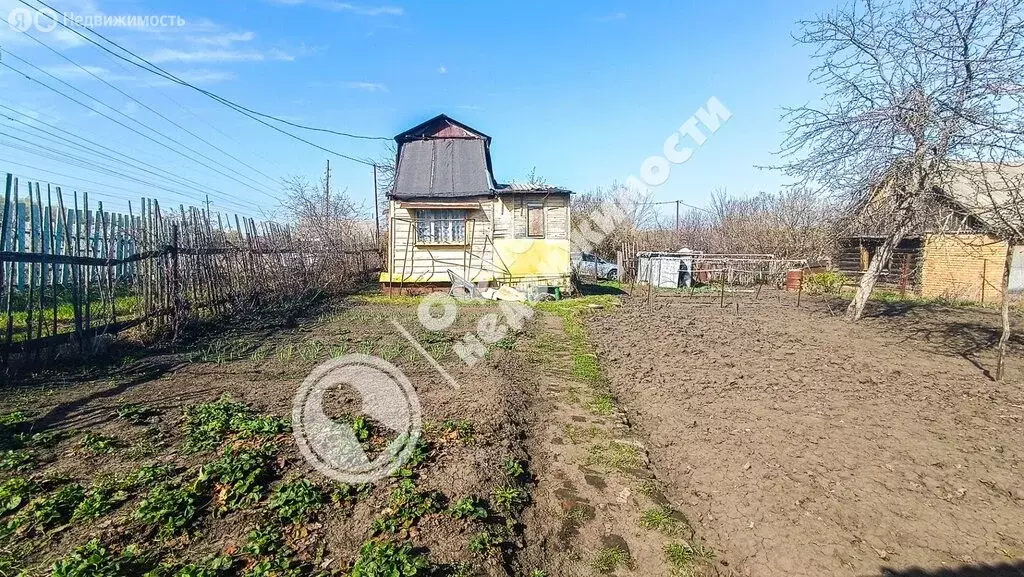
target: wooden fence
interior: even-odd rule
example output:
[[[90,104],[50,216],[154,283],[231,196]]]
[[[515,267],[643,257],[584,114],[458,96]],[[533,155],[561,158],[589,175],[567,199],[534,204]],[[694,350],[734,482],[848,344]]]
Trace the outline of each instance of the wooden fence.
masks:
[[[230,312],[232,308],[269,297],[297,295],[309,290],[318,280],[318,273],[335,266],[351,275],[366,274],[379,268],[378,252],[372,242],[343,251],[325,251],[323,242],[304,238],[291,227],[179,205],[173,209],[162,209],[158,201],[142,198],[137,211],[130,203],[128,214],[106,212],[100,202],[93,209],[87,193],[65,195],[59,187],[28,181],[26,198],[20,195],[19,179],[7,173],[0,228],[0,344],[5,364],[11,351],[30,350],[76,341],[81,345],[96,335],[114,333],[140,324],[167,325],[175,331],[187,319]]]

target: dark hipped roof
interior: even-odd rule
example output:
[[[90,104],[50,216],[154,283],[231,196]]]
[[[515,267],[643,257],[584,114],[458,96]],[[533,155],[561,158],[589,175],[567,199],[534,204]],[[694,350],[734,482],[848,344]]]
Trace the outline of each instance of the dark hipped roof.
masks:
[[[566,194],[570,192],[556,187],[516,185],[499,185],[494,181],[489,147],[490,137],[445,115],[441,114],[395,136],[398,147],[395,181],[390,197],[403,200],[457,198],[508,193],[543,193]]]

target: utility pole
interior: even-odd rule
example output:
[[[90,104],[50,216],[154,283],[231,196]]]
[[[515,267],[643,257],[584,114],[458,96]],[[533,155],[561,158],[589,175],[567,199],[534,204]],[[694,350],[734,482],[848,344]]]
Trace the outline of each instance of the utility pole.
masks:
[[[680,200],[675,200],[676,208],[676,213],[675,224],[676,234],[678,238],[680,231]]]
[[[379,247],[380,224],[379,213],[378,185],[377,178],[377,165],[373,163],[373,173],[374,195],[374,208],[376,227],[376,241]]]
[[[211,204],[208,193],[205,195],[206,217],[209,222],[211,211]]]
[[[325,195],[325,215],[329,222],[330,216],[330,178],[331,174],[330,169],[330,162],[329,157],[326,162]]]

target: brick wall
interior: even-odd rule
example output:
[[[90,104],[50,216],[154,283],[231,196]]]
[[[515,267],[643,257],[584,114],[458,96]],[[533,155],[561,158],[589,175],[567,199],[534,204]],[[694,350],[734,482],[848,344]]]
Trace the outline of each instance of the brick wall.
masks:
[[[926,236],[921,271],[921,295],[928,298],[945,297],[980,302],[998,302],[1001,298],[1001,283],[1007,247],[1006,243],[991,235],[977,234],[932,234]]]

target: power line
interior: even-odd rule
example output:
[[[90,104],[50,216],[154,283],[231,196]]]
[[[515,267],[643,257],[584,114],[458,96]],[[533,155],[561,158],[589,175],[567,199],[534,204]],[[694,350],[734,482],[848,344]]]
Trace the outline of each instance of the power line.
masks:
[[[116,169],[93,161],[44,146],[34,142],[26,142],[16,141],[15,143],[5,142],[6,147],[64,163],[97,173],[116,177],[187,198],[191,198],[174,189],[121,172]],[[0,131],[0,135],[14,138],[4,132]],[[34,150],[25,146],[26,144],[39,150]],[[235,205],[241,207],[244,205]]]
[[[85,97],[90,99],[106,107],[115,113],[200,157],[205,157],[202,153],[159,131],[148,126],[129,116],[125,113],[68,83],[49,72],[8,51],[8,55],[64,85]],[[211,161],[241,177],[247,179],[251,183],[244,183],[206,164],[151,138],[146,136],[151,140],[179,154],[247,187],[261,187],[266,186],[212,158]],[[21,71],[17,71],[27,78],[67,97],[67,96],[37,80],[33,79]],[[109,119],[115,120],[93,108],[79,102],[80,104]],[[262,193],[273,199],[273,194]],[[139,131],[132,130],[138,134],[143,135]],[[118,123],[128,128],[125,124]]]
[[[47,44],[24,31],[20,31],[26,36],[53,53],[127,98],[143,107],[178,128],[251,170],[263,176],[276,184],[277,180],[222,149],[186,128],[114,85]],[[7,20],[0,16],[0,21],[9,24]]]
[[[127,159],[161,173],[154,175],[176,181],[184,186],[188,186],[203,194],[211,192],[230,198],[231,194],[173,173],[127,154],[113,149],[102,144],[63,129],[59,127],[28,115],[0,103],[0,109],[29,118],[34,122],[40,124],[60,133],[107,151],[113,154]],[[60,139],[60,136],[18,119],[8,116],[0,111],[0,116],[34,130]],[[82,148],[87,148],[74,142],[66,142]]]
[[[252,185],[244,182],[220,170],[190,156],[131,127],[101,111],[97,110],[67,94],[50,86],[1,60],[0,65],[5,67],[44,87],[109,120],[152,142],[225,177],[248,189],[252,189]],[[8,52],[7,54],[52,77],[54,76],[48,73]],[[253,190],[276,200],[274,196],[258,189]],[[89,98],[94,98],[72,86],[70,87]],[[104,104],[106,106],[130,119],[131,118]],[[58,79],[61,83],[68,84]],[[177,142],[169,138],[173,142]]]
[[[138,191],[117,186],[106,183],[85,179],[44,168],[0,157],[0,163],[23,167],[64,178],[72,179],[84,183],[91,184],[134,194],[139,195]],[[45,182],[59,186],[63,186],[72,189],[78,188],[77,186],[64,183],[59,183],[53,182],[48,179],[26,174],[21,174],[22,177],[32,180]],[[108,192],[94,193],[102,196],[106,196],[120,200],[125,200],[129,201],[134,200],[139,197],[133,197],[119,196]]]
[[[52,133],[0,112],[0,117],[22,125],[41,134],[33,134],[17,127],[6,125],[9,129],[16,130],[33,138],[39,138],[51,143],[67,147],[72,147],[86,153],[96,155],[125,165],[136,171],[144,172],[156,177],[169,180],[175,184],[191,189],[201,194],[207,194],[211,192],[222,195],[227,198],[232,198],[229,194],[202,185],[158,168],[88,140],[82,137],[73,136],[107,150],[113,152],[116,156],[95,150],[76,142],[61,140],[59,136]],[[127,162],[124,157],[136,163],[151,167],[155,170],[139,167]],[[176,193],[186,197],[193,198],[181,192],[176,191]],[[9,108],[0,104],[0,108],[9,109]],[[251,203],[241,203],[255,207]]]
[[[62,18],[54,19],[61,26],[117,58],[178,84],[188,87],[258,122],[292,138],[323,151],[354,162],[368,166],[374,166],[373,162],[343,154],[324,147],[268,123],[263,118],[304,129],[326,132],[342,136],[372,140],[391,140],[385,137],[373,137],[304,126],[290,122],[280,118],[255,111],[183,80],[155,64],[88,27],[82,26],[91,33],[145,64],[137,62],[113,51],[66,24],[64,14],[42,0],[35,0]],[[45,16],[52,17],[24,0],[18,1]]]

